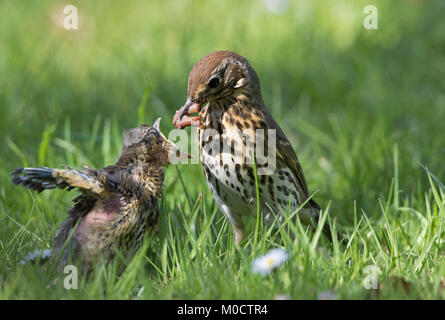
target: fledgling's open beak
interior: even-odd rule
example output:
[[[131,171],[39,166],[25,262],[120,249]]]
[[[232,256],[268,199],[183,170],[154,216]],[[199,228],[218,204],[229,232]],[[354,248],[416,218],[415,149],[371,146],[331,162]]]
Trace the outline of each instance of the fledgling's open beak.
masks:
[[[179,159],[177,160],[184,159],[190,159],[194,157],[190,154],[182,152],[179,149],[174,143],[167,139],[164,135],[160,130],[160,122],[161,118],[158,118],[153,125],[153,126],[159,133],[162,137],[165,142],[164,147],[167,152],[169,160],[170,159]]]
[[[166,151],[167,149],[169,159],[179,159],[177,160],[186,159],[190,159],[194,157],[190,154],[183,152],[180,151],[178,147],[174,143],[169,140],[166,140]]]

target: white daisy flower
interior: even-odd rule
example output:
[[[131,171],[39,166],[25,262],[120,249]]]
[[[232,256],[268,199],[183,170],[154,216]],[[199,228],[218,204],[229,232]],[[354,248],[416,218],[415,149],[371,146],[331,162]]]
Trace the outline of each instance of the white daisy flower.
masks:
[[[47,261],[52,255],[52,251],[49,249],[39,250],[41,249],[36,249],[36,250],[32,252],[28,252],[28,253],[24,258],[24,259],[20,261],[20,264],[23,265],[27,264],[28,262],[33,263],[39,260],[42,262]]]
[[[283,14],[287,12],[289,8],[289,1],[287,0],[264,0],[266,7],[269,11],[275,14]]]
[[[145,286],[142,286],[139,290],[137,294],[137,297],[140,297],[143,293],[145,289]]]
[[[337,300],[337,296],[335,292],[330,290],[326,290],[326,291],[319,292],[317,298],[319,300]]]
[[[276,248],[271,250],[265,255],[255,259],[252,264],[252,272],[264,276],[270,273],[271,271],[279,266],[288,259],[288,255],[286,251],[282,248]]]

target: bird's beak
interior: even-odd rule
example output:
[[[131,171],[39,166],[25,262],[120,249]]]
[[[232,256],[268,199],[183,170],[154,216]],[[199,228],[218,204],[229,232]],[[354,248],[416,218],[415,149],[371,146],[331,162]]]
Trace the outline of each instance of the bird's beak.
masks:
[[[189,115],[193,113],[200,112],[200,109],[201,105],[195,102],[193,102],[189,97],[183,107],[181,107],[180,111],[180,115],[179,120],[182,120],[183,117],[187,115]]]
[[[177,145],[166,138],[159,128],[161,118],[158,118],[153,125],[153,126],[159,133],[163,139],[164,141],[164,147],[167,152],[168,158],[170,162],[175,162],[171,160],[175,160],[188,159],[193,158],[193,156],[187,153],[181,152]]]
[[[173,160],[190,159],[194,157],[190,154],[183,152],[181,152],[179,148],[174,143],[169,140],[166,140],[166,149],[168,153],[168,156],[170,160]]]
[[[175,114],[173,118],[173,123],[176,128],[181,129],[182,129],[188,126],[198,126],[200,117],[199,116],[189,117],[188,115],[192,114],[193,113],[200,112],[202,106],[198,103],[191,100],[193,99],[188,98],[186,102]]]

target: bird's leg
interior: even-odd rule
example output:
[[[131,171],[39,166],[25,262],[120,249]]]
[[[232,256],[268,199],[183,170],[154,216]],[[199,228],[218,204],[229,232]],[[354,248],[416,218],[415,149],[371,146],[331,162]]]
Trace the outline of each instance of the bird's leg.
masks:
[[[244,225],[239,216],[238,219],[234,220],[233,220],[229,218],[231,224],[234,232],[235,237],[235,241],[238,246],[242,241],[244,238]]]
[[[200,105],[195,103],[196,104],[192,104],[186,111],[183,115],[184,110],[184,106],[176,112],[173,121],[174,126],[179,129],[182,129],[188,126],[199,126],[200,122],[199,121],[200,116],[189,117],[190,114],[195,113],[200,111]]]
[[[238,246],[243,239],[243,229],[239,227],[235,227],[234,225],[235,239],[235,241]]]
[[[234,213],[226,210],[227,208],[228,210],[227,206],[223,206],[221,209],[226,216],[229,220],[229,222],[233,229],[235,237],[235,241],[238,246],[242,241],[244,237],[244,224],[241,216],[237,214],[232,214]]]

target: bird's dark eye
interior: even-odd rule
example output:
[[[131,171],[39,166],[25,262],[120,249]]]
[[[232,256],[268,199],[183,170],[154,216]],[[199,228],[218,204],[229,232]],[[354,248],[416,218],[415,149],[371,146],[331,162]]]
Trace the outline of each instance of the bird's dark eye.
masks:
[[[151,150],[152,148],[152,141],[150,138],[149,140],[145,140],[145,144],[147,148],[147,150]]]
[[[209,82],[208,85],[208,86],[213,89],[218,87],[220,83],[220,79],[217,77],[212,78]]]

